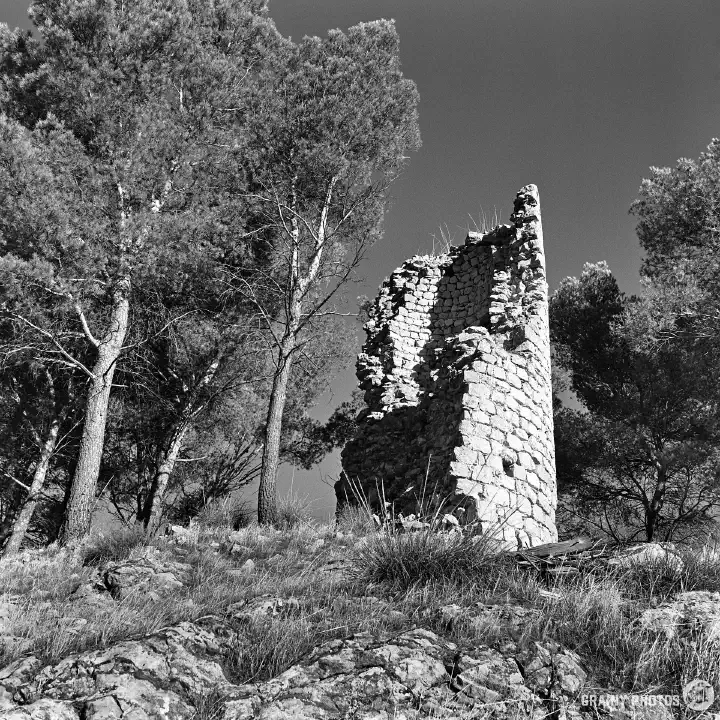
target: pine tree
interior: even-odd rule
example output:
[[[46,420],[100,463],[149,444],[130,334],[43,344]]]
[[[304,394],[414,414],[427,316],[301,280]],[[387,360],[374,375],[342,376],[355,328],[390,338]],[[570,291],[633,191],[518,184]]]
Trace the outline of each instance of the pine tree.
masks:
[[[4,29],[0,38],[0,95],[6,115],[0,127],[1,183],[12,186],[12,194],[4,195],[0,267],[3,318],[31,335],[36,356],[82,372],[87,380],[84,424],[63,535],[66,542],[88,533],[102,457],[110,396],[117,367],[124,359],[135,303],[144,284],[173,279],[182,253],[200,253],[179,230],[187,217],[203,218],[210,206],[231,204],[228,196],[207,191],[218,172],[219,148],[234,145],[249,79],[267,52],[276,52],[282,41],[266,15],[265,3],[254,0],[141,0],[137,2],[59,0],[35,0],[29,11],[38,35]]]
[[[414,83],[403,76],[400,65],[398,36],[392,22],[384,20],[356,25],[347,32],[331,31],[326,38],[309,37],[275,55],[256,79],[257,100],[247,118],[247,133],[235,156],[247,167],[250,190],[240,194],[254,205],[254,224],[250,225],[257,254],[265,258],[260,276],[250,271],[234,273],[236,290],[254,304],[265,322],[274,349],[275,369],[267,416],[257,515],[260,523],[273,523],[276,518],[276,482],[288,385],[294,366],[309,340],[316,336],[316,324],[336,312],[334,304],[354,275],[368,248],[382,235],[381,225],[388,198],[387,190],[406,163],[406,154],[420,145],[417,117],[418,96]]]

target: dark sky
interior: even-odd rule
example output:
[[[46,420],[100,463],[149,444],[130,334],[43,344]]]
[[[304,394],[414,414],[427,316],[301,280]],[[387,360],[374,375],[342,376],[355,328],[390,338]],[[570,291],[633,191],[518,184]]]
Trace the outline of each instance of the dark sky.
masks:
[[[440,225],[446,225],[461,244],[470,215],[499,213],[502,221],[508,220],[515,192],[525,183],[536,183],[540,192],[550,290],[566,275],[579,275],[584,262],[607,260],[625,291],[636,292],[640,253],[628,209],[649,166],[674,165],[679,157],[697,157],[715,135],[719,135],[720,85],[720,4],[715,0],[345,0],[270,0],[270,12],[280,32],[295,39],[383,17],[397,20],[404,74],[416,82],[421,95],[420,118],[423,146],[412,158],[407,172],[393,187],[394,205],[386,219],[384,239],[372,250],[363,272],[367,283],[353,292],[374,295],[381,280],[412,254],[429,252]],[[319,472],[295,474],[293,489],[314,499],[317,511],[332,507],[332,490],[318,481]],[[323,418],[350,392],[354,377],[351,363],[334,384],[336,392],[316,409]],[[0,0],[0,21],[27,26],[25,3]],[[336,472],[336,461],[325,461],[323,471]],[[286,489],[291,473],[285,472],[280,487]]]

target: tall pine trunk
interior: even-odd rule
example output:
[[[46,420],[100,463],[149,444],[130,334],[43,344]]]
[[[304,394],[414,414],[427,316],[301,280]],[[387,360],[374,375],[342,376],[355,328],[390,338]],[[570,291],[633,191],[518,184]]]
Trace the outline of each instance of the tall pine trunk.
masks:
[[[14,522],[10,538],[3,554],[7,557],[18,552],[24,539],[41,493],[44,487],[51,458],[56,447],[60,424],[60,419],[56,414],[50,424],[40,449],[40,455],[34,471],[33,478],[26,500],[20,512]]]
[[[258,492],[258,524],[269,525],[277,522],[277,506],[276,479],[279,462],[283,414],[287,396],[287,388],[292,365],[292,355],[296,344],[295,329],[291,327],[283,339],[278,352],[278,366],[273,381],[265,434],[260,482]]]
[[[109,330],[98,345],[96,362],[93,367],[86,405],[85,417],[76,470],[73,479],[62,538],[63,544],[80,539],[89,533],[104,444],[109,401],[114,374],[128,328],[130,280],[126,276],[114,288]]]
[[[160,454],[155,473],[147,501],[144,506],[142,519],[147,534],[152,535],[159,525],[163,506],[163,500],[170,477],[173,471],[182,447],[185,436],[189,428],[189,423],[184,419],[173,431],[169,445]]]
[[[326,238],[327,221],[333,190],[338,177],[333,177],[330,181],[315,238],[315,246],[305,276],[299,272],[300,264],[301,233],[296,211],[297,201],[294,177],[291,206],[294,212],[290,224],[291,228],[290,237],[292,249],[287,286],[289,291],[285,330],[278,349],[277,368],[274,376],[267,419],[260,482],[258,493],[258,524],[275,524],[277,520],[277,504],[276,481],[279,463],[282,423],[287,394],[287,388],[303,315],[303,300],[308,290],[317,279],[321,266]]]

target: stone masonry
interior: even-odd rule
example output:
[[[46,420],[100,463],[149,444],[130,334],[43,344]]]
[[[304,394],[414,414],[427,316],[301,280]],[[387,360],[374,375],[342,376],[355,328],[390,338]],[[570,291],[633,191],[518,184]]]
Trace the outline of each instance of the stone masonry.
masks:
[[[343,477],[335,486],[339,507],[362,494],[376,507],[385,501],[404,514],[430,508],[454,513],[463,523],[478,521],[483,531],[495,535],[510,547],[526,547],[557,540],[555,522],[556,490],[546,276],[538,188],[528,184],[517,195],[509,224],[502,224],[487,232],[470,232],[463,247],[454,247],[443,256],[417,256],[407,261],[383,283],[366,325],[367,339],[356,366],[368,409],[359,419],[359,433],[342,451]]]

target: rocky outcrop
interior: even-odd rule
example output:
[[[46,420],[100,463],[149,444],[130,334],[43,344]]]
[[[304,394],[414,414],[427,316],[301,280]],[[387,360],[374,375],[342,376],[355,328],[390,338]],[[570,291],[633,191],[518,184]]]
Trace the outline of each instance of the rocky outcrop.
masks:
[[[555,515],[556,498],[546,279],[538,189],[530,184],[518,192],[510,222],[485,233],[469,233],[464,247],[453,248],[446,256],[411,258],[384,282],[366,325],[367,339],[356,367],[369,410],[359,420],[359,433],[342,451],[344,478],[335,486],[339,506],[362,494],[374,505],[392,502],[396,512],[416,513],[418,505],[442,503],[464,521],[476,521],[514,549],[556,540]]]
[[[145,719],[194,718],[197,700],[211,691],[225,692],[231,688],[218,661],[223,647],[225,626],[218,620],[209,618],[197,623],[183,623],[141,640],[121,642],[107,649],[73,655],[56,664],[43,668],[27,683],[27,659],[16,662],[0,673],[0,687],[4,688],[5,705],[2,717],[14,720],[29,720],[43,717],[44,712],[48,718],[60,717],[75,720]]]
[[[640,617],[640,625],[650,632],[664,635],[668,640],[677,638],[682,641],[711,643],[715,644],[720,652],[720,593],[705,591],[688,591],[676,595],[673,599],[660,604],[656,607],[645,610]]]
[[[240,654],[248,652],[259,633],[277,623],[303,622],[318,612],[312,597],[265,594],[250,596],[212,612],[196,612],[192,621],[177,622],[141,637],[128,637],[103,648],[73,653],[50,665],[31,655],[21,657],[0,670],[0,719],[5,720],[305,720],[460,718],[589,720],[598,716],[582,697],[595,682],[577,654],[530,629],[543,626],[543,605],[502,593],[465,606],[454,604],[415,613],[404,607],[401,613],[391,601],[369,594],[337,598],[338,616],[350,601],[362,612],[394,618],[402,630],[360,633],[322,643],[273,679],[243,684],[229,673]],[[131,559],[113,562],[89,574],[71,596],[70,604],[121,604],[156,593],[162,603],[188,581],[189,565],[182,561],[185,547],[174,547],[181,560],[152,549],[138,550]],[[708,646],[720,643],[720,593],[695,591],[683,593],[637,615],[637,627],[652,641]],[[641,708],[628,702],[613,709],[611,717],[619,719],[673,717],[665,707]],[[346,568],[334,558],[315,554],[301,572],[342,573]],[[22,599],[5,596],[6,608],[0,619],[9,628]],[[272,557],[255,557],[259,568],[270,569]],[[232,546],[245,538],[238,536],[222,544],[230,558]],[[544,594],[554,602],[562,598],[562,588]],[[583,545],[569,542],[556,545],[555,550]],[[460,645],[447,637],[465,638]],[[75,622],[71,615],[57,622]],[[551,636],[553,624],[544,624]],[[410,626],[413,621],[428,627]]]
[[[480,646],[462,649],[428,629],[416,628],[398,633],[363,633],[324,643],[283,673],[270,680],[248,684],[233,683],[227,669],[243,645],[248,624],[291,620],[303,612],[305,599],[262,595],[230,604],[222,615],[211,614],[163,628],[145,637],[126,639],[104,648],[74,653],[45,667],[37,656],[22,657],[0,670],[0,719],[9,720],[196,720],[201,717],[234,720],[298,718],[336,720],[347,718],[458,718],[481,708],[487,718],[541,718],[560,707],[569,707],[586,677],[574,657],[555,646],[538,645],[521,649],[511,642],[504,648]],[[189,566],[148,548],[131,559],[111,563],[91,574],[73,593],[71,603],[121,603],[140,594],[171,594],[185,581]],[[532,620],[532,610],[507,604],[501,609],[487,604],[454,612],[455,606],[442,609],[449,619],[467,612],[479,622],[505,622],[509,638],[521,636],[521,623]],[[380,597],[362,596],[356,602],[391,617],[408,618]],[[333,562],[324,571],[338,571]]]
[[[268,682],[241,686],[236,691],[237,698],[227,704],[224,720],[248,720],[277,718],[336,719],[351,717],[380,719],[400,718],[446,718],[471,717],[473,709],[483,709],[485,718],[545,718],[548,712],[544,699],[527,687],[521,668],[515,660],[487,647],[479,647],[472,651],[462,651],[454,644],[425,629],[416,629],[391,637],[374,638],[367,633],[331,642],[317,649],[304,661]],[[574,686],[568,676],[567,684],[573,694],[584,678],[578,678]]]
[[[572,656],[540,645],[527,651],[520,662],[486,646],[464,651],[429,630],[415,629],[395,636],[374,637],[367,633],[327,643],[313,651],[306,659],[270,681],[236,686],[228,681],[219,661],[235,636],[229,625],[218,618],[207,618],[196,623],[183,623],[141,640],[123,642],[107,649],[74,655],[39,671],[35,658],[22,659],[0,672],[0,717],[10,720],[168,720],[197,718],[197,708],[212,699],[216,706],[216,717],[226,720],[282,719],[401,718],[455,718],[484,707],[488,718],[546,718],[549,702],[568,704],[581,687],[586,675]]]
[[[162,594],[174,591],[183,586],[183,581],[187,576],[192,568],[186,563],[170,561],[166,558],[161,558],[157,552],[153,552],[154,548],[147,548],[144,556],[130,561],[111,563],[102,574],[102,582],[114,599],[120,600],[133,593],[142,593],[153,599],[159,598]]]

